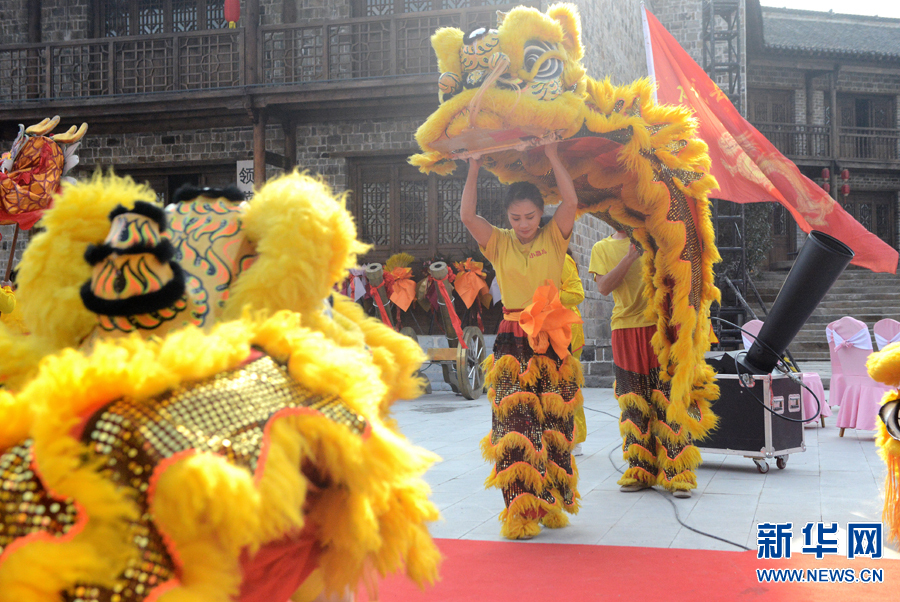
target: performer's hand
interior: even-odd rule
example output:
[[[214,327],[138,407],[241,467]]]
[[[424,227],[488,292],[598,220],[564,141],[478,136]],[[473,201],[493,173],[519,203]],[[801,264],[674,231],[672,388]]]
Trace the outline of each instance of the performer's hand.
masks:
[[[639,258],[643,254],[642,250],[632,243],[629,247],[629,249],[626,255],[626,258],[633,261]]]
[[[476,170],[480,169],[481,162],[481,158],[469,157],[468,162],[470,171],[472,170]]]

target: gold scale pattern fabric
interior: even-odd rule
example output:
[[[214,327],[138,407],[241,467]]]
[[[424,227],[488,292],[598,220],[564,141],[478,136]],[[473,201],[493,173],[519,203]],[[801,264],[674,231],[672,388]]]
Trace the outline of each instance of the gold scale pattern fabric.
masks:
[[[130,539],[140,552],[117,580],[112,589],[91,584],[77,584],[62,596],[68,602],[120,602],[141,600],[176,574],[178,569],[167,549],[163,536],[155,527],[149,511],[148,497],[154,472],[176,454],[210,452],[222,455],[234,464],[256,472],[267,424],[279,411],[291,408],[303,408],[344,426],[357,436],[364,436],[367,426],[365,419],[351,411],[336,397],[313,394],[288,375],[284,367],[266,355],[241,367],[189,385],[183,385],[159,397],[141,402],[122,398],[97,411],[86,424],[81,439],[106,462],[100,469],[105,477],[132,491],[141,509],[141,518],[130,525]],[[30,443],[26,443],[11,448],[0,457],[0,469],[5,487],[0,493],[4,519],[0,527],[0,553],[19,538],[40,533],[52,536],[64,536],[78,520],[77,509],[72,500],[55,499],[45,491],[33,467]]]

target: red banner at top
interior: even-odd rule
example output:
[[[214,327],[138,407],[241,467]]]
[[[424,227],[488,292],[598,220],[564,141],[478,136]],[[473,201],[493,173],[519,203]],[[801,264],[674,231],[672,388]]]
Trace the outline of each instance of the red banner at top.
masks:
[[[658,88],[658,102],[665,104],[684,105],[694,110],[699,123],[698,136],[708,143],[711,162],[710,172],[719,183],[719,191],[710,196],[738,203],[761,202],[778,202],[788,210],[805,233],[813,229],[827,233],[848,245],[856,254],[851,263],[879,272],[897,273],[898,252],[856,221],[820,187],[801,173],[795,164],[779,152],[776,147],[740,115],[728,98],[649,11],[645,10],[649,39],[652,51],[652,63]]]

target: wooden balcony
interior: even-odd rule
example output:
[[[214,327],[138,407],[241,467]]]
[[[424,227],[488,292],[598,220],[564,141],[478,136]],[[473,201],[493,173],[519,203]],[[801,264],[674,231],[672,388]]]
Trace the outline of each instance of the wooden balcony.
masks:
[[[438,67],[429,39],[437,28],[452,26],[467,30],[484,23],[494,24],[496,10],[515,6],[511,4],[456,10],[416,12],[379,17],[258,27],[258,52],[245,47],[251,37],[244,28],[34,44],[0,45],[0,102],[13,103],[38,100],[51,101],[201,90],[218,90],[253,85],[279,86],[316,82],[341,82],[345,80],[436,73]],[[522,3],[538,7],[537,1]],[[256,70],[247,69],[255,61]]]
[[[194,90],[205,90],[241,86],[245,80],[243,61],[244,31],[237,28],[201,32],[177,33],[149,36],[117,37],[69,42],[0,46],[0,102],[67,99]]]
[[[813,162],[825,162],[833,159],[845,162],[850,161],[875,167],[880,164],[896,168],[900,162],[900,129],[839,127],[838,157],[833,156],[831,126],[772,123],[755,123],[754,126],[775,145],[778,150],[794,161]]]

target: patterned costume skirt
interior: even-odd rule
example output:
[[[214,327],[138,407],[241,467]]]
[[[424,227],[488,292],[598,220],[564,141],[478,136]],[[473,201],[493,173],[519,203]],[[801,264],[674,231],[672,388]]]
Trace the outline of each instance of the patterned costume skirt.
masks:
[[[650,485],[660,485],[670,490],[696,488],[696,477],[693,471],[701,463],[701,457],[687,428],[666,418],[670,402],[670,383],[661,379],[658,357],[651,344],[651,339],[656,330],[655,326],[637,328],[617,329],[612,331],[612,345],[615,368],[615,393],[621,409],[620,430],[623,440],[623,457],[630,465],[617,484],[628,485],[640,482]],[[699,421],[701,412],[695,406],[688,409],[690,415]]]
[[[527,336],[518,323],[505,318],[500,326],[492,354],[485,363],[489,398],[492,408],[492,431],[481,442],[483,457],[495,465],[485,484],[502,489],[506,508],[500,515],[503,526],[501,532],[507,538],[515,539],[532,536],[540,530],[539,523],[552,528],[562,527],[569,523],[562,511],[574,513],[578,512],[577,469],[571,453],[574,443],[574,415],[577,406],[583,402],[580,387],[583,383],[580,361],[571,355],[561,360],[550,346],[545,354],[536,354],[529,344]]]

